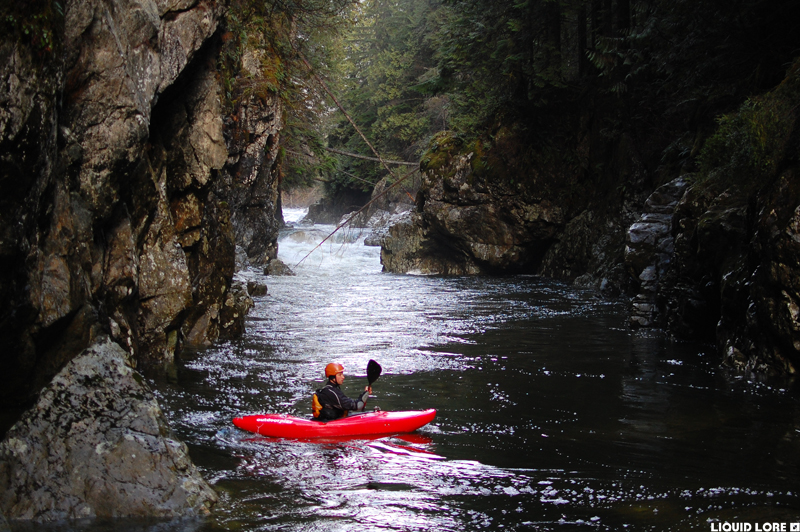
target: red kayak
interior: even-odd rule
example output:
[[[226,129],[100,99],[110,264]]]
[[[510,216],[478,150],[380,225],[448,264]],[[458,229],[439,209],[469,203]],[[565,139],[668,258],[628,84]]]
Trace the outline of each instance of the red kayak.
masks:
[[[336,420],[324,422],[282,414],[267,414],[238,417],[233,419],[233,424],[239,428],[265,436],[296,439],[323,438],[412,432],[431,422],[436,416],[435,408],[422,411],[372,412],[355,414]]]

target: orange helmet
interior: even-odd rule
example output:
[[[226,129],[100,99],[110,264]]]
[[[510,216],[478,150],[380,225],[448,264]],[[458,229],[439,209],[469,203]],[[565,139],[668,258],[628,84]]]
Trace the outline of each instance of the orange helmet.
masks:
[[[325,374],[327,379],[339,373],[344,371],[344,367],[340,364],[336,363],[329,363],[325,368]]]

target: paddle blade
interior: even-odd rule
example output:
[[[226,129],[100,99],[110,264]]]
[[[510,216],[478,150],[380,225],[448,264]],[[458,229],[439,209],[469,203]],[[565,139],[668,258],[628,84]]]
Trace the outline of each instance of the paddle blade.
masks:
[[[368,382],[371,387],[373,382],[377,380],[380,375],[382,371],[382,367],[375,360],[369,359],[367,367],[367,372]]]

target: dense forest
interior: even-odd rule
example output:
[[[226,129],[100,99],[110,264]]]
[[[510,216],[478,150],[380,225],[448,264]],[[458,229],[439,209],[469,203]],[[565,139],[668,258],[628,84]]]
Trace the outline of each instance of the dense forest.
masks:
[[[372,157],[370,143],[383,158],[419,161],[435,134],[448,130],[466,139],[495,137],[499,131],[513,132],[525,151],[528,146],[547,156],[547,145],[591,175],[614,172],[617,188],[641,185],[622,168],[609,168],[607,153],[588,161],[586,154],[563,152],[570,147],[556,139],[591,134],[614,140],[627,136],[640,140],[638,149],[648,151],[648,179],[657,181],[678,169],[694,170],[706,139],[713,134],[717,118],[780,83],[800,48],[793,25],[800,9],[791,1],[649,1],[623,0],[521,1],[419,0],[397,1],[372,0],[336,6],[339,19],[325,34],[324,42],[303,34],[297,43],[353,119],[343,116],[306,71],[304,83],[290,91],[329,105],[327,114],[308,102],[294,105],[284,138],[287,149],[287,187],[306,184],[311,177],[322,177],[332,194],[343,188],[370,189],[386,172],[379,163],[330,153],[325,147]],[[592,124],[579,123],[588,109],[593,113]]]

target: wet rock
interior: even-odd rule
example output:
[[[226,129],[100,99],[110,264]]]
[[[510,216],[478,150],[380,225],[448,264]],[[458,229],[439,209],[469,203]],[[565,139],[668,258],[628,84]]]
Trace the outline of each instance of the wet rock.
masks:
[[[733,195],[716,186],[692,186],[687,189],[676,207],[673,221],[674,249],[665,272],[661,272],[656,300],[659,304],[659,323],[664,325],[678,338],[709,340],[722,332],[720,320],[723,316],[720,299],[724,292],[737,299],[743,293],[739,287],[747,276],[748,231],[746,219],[746,205],[741,198]]]
[[[295,274],[289,267],[279,259],[272,259],[267,265],[264,270],[264,275],[279,276],[294,276]]]
[[[372,233],[366,236],[364,240],[364,245],[371,247],[380,247],[383,239],[386,235],[386,233]],[[388,234],[388,227],[386,231]]]
[[[422,228],[421,216],[417,213],[411,212],[398,216],[389,228],[387,233],[381,240],[381,261],[384,271],[399,272],[417,275],[433,275],[437,274],[452,275],[472,275],[481,273],[480,269],[473,263],[457,253],[450,255],[444,254],[432,238],[431,240]]]
[[[107,331],[145,366],[169,363],[180,346],[182,322],[204,312],[186,312],[192,306],[207,308],[222,304],[232,272],[222,243],[232,239],[222,201],[211,192],[215,174],[227,161],[220,109],[220,85],[213,72],[215,49],[207,44],[222,17],[225,5],[215,1],[157,3],[150,0],[105,3],[71,0],[64,5],[63,53],[40,60],[21,44],[0,39],[0,103],[0,156],[4,162],[0,175],[9,209],[1,208],[0,227],[3,269],[0,273],[0,291],[14,313],[2,317],[0,334],[8,348],[19,355],[10,360],[5,379],[18,382],[1,388],[17,401],[37,392],[31,381],[46,382],[58,367],[85,348],[76,338],[92,339],[98,329]],[[207,269],[217,269],[221,276],[203,275]]]
[[[376,209],[365,225],[371,232],[365,237],[364,244],[367,246],[380,246],[383,239],[388,233],[390,227],[401,221],[413,210],[413,206],[403,203],[399,203],[394,205],[394,212]]]
[[[754,372],[764,375],[795,375],[800,361],[800,283],[795,264],[800,263],[800,249],[797,228],[799,218],[800,190],[793,177],[794,169],[789,171],[753,198],[747,198],[722,182],[706,183],[688,188],[676,207],[673,226],[674,250],[665,269],[644,268],[639,275],[647,291],[642,290],[638,296],[644,312],[652,312],[676,337],[716,341],[723,364],[742,372]],[[655,288],[649,281],[657,277]]]
[[[255,281],[247,281],[247,290],[250,296],[256,297],[265,296],[268,292],[268,288],[266,284]]]
[[[543,252],[565,223],[564,213],[558,205],[546,199],[531,200],[525,194],[511,193],[507,188],[510,182],[494,182],[475,170],[473,164],[474,152],[461,153],[456,150],[448,152],[439,159],[436,167],[429,161],[421,163],[423,178],[418,198],[417,213],[411,220],[401,222],[392,227],[383,241],[382,262],[386,271],[405,273],[414,271],[452,275],[523,271],[541,258]]]
[[[104,338],[69,362],[42,392],[36,404],[9,431],[0,445],[0,508],[5,517],[43,522],[66,519],[138,516],[176,517],[207,514],[217,497],[190,461],[187,448],[171,434],[164,417],[147,385],[131,366],[126,351],[110,340]]]
[[[48,519],[89,516],[154,515],[167,517],[202,513],[213,496],[190,464],[185,448],[170,436],[152,395],[122,368],[103,353],[123,350],[128,364],[142,369],[167,367],[184,345],[208,345],[221,336],[241,333],[251,301],[244,286],[234,284],[235,241],[224,171],[230,164],[216,63],[219,43],[213,38],[227,5],[216,0],[101,2],[70,0],[63,3],[66,22],[62,53],[42,58],[0,35],[0,180],[4,193],[0,200],[0,293],[6,303],[0,313],[0,337],[4,344],[0,397],[4,403],[32,402],[43,388],[38,409],[16,428],[15,443],[33,433],[26,448],[4,443],[1,480],[12,487],[4,491],[3,508],[16,518]],[[95,357],[103,358],[92,379],[65,384],[62,367],[85,373],[89,364],[83,350],[108,334],[116,347],[91,347]],[[263,130],[255,150],[267,151],[269,133]],[[245,141],[236,146],[252,152]]]
[[[236,271],[240,271],[244,270],[250,266],[249,259],[245,250],[240,245],[236,245],[235,249]]]
[[[543,275],[572,282],[576,285],[595,289],[607,296],[614,297],[628,292],[630,283],[628,274],[622,265],[623,250],[625,237],[624,228],[634,216],[626,211],[602,214],[592,210],[585,210],[570,220],[552,244],[544,253],[539,272]]]
[[[280,99],[276,94],[247,90],[227,111],[224,124],[227,160],[220,174],[218,193],[230,206],[232,226],[236,244],[244,250],[249,263],[255,266],[261,266],[277,256],[277,243],[278,231],[283,225],[279,192],[280,170],[278,159],[279,137],[282,126],[283,111]],[[242,76],[247,78],[249,88],[263,82],[264,72],[262,65],[265,53],[257,43],[248,41],[247,48],[243,51],[240,65]]]
[[[797,179],[797,168],[786,171],[760,195],[753,209],[742,217],[737,217],[723,230],[728,231],[753,219],[750,240],[739,237],[740,246],[734,247],[728,241],[728,250],[740,252],[741,260],[737,262],[727,259],[719,282],[721,319],[718,325],[718,343],[725,356],[724,362],[737,369],[767,374],[796,375],[800,362],[800,276],[797,266],[800,262],[800,189]]]
[[[239,279],[235,279],[227,292],[225,301],[220,311],[220,338],[235,338],[240,336],[244,333],[247,314],[254,305],[254,301],[248,292],[246,284]]]
[[[653,325],[658,320],[656,315],[658,308],[656,301],[659,289],[659,282],[671,262],[674,250],[674,239],[672,233],[672,218],[675,210],[688,185],[682,176],[656,189],[645,202],[644,211],[636,222],[629,226],[625,249],[625,264],[630,274],[636,283],[638,292],[633,299],[629,321],[631,325],[644,327]]]
[[[419,219],[419,215],[409,214],[397,220],[388,228],[387,233],[381,240],[381,263],[385,271],[419,274],[428,274],[438,272],[439,267],[435,266],[429,267],[425,262],[425,258],[421,253],[424,236]]]

